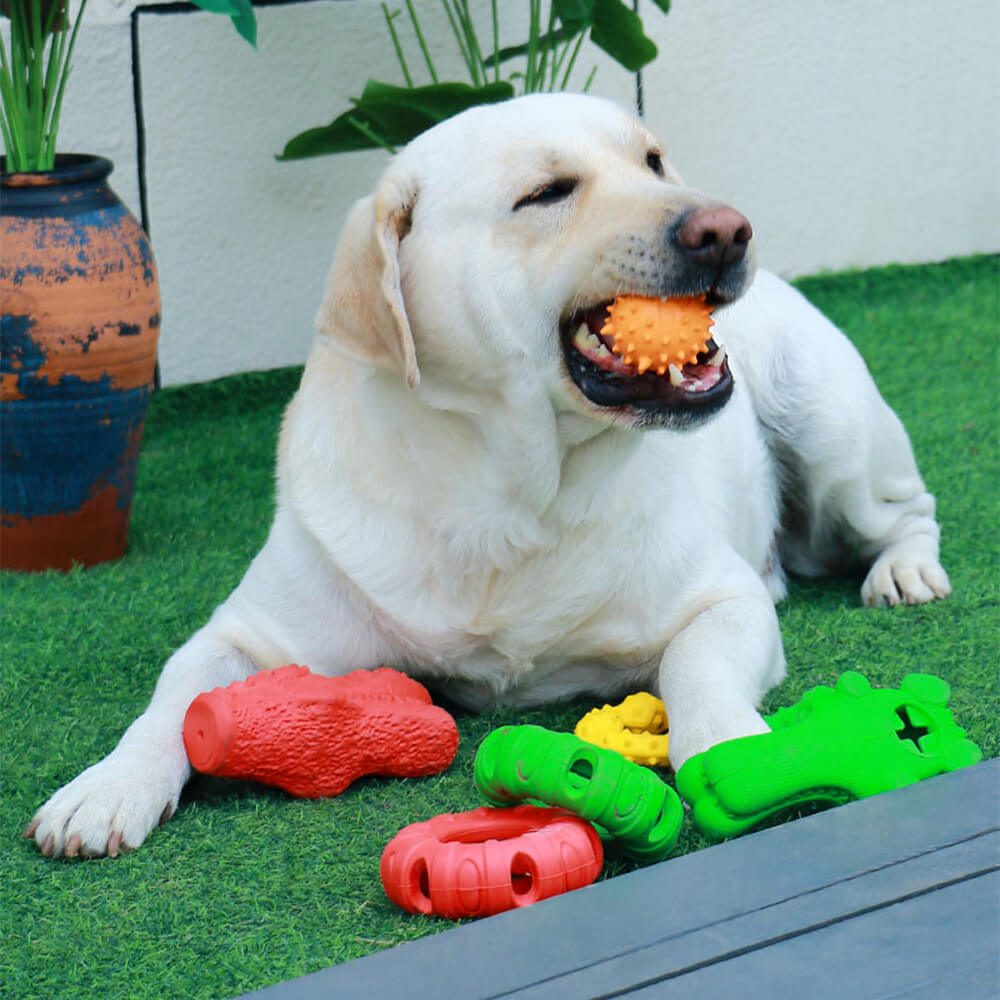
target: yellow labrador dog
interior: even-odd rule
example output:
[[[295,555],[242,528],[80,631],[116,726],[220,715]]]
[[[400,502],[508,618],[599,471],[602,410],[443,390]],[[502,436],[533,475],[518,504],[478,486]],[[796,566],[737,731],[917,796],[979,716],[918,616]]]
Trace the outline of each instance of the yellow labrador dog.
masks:
[[[47,856],[94,856],[135,848],[174,810],[190,770],[180,736],[185,709],[198,692],[294,661],[331,676],[387,663],[406,670],[474,709],[495,702],[525,705],[588,694],[603,700],[640,687],[660,692],[670,717],[673,766],[716,742],[765,730],[755,705],[785,673],[774,603],[786,593],[782,567],[815,575],[857,558],[871,565],[860,594],[867,605],[925,602],[948,594],[949,582],[939,563],[935,504],[920,478],[907,436],[848,340],[786,283],[755,268],[751,226],[741,214],[684,185],[644,125],[602,99],[549,94],[469,111],[422,135],[392,161],[373,194],[356,205],[348,218],[318,317],[318,337],[280,435],[277,510],[268,541],[233,594],[165,666],[149,706],[108,756],[61,789],[40,809],[27,831]],[[713,339],[695,361],[660,375],[623,364],[600,333],[608,304],[622,292],[648,296],[702,296],[717,309]]]

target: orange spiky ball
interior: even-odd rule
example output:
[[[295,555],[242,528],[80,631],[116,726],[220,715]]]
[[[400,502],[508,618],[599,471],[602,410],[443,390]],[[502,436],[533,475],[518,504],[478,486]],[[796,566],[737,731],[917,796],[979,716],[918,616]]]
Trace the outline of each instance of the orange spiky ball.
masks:
[[[684,364],[694,362],[711,337],[711,307],[698,297],[680,297],[667,299],[633,296],[618,296],[609,308],[609,316],[600,333],[613,339],[612,349],[625,363],[635,366],[641,374],[652,368],[658,375],[666,375],[671,365],[682,368]]]

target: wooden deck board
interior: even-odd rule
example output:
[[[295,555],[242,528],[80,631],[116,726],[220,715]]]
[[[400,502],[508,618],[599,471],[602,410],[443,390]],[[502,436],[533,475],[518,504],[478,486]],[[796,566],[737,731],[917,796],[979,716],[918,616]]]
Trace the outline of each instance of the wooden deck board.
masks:
[[[474,922],[250,994],[257,1000],[313,1000],[320,997],[449,998],[548,1000],[589,997],[753,996],[806,995],[812,1000],[839,997],[863,998],[997,997],[1000,991],[1000,766],[998,759],[702,850],[518,910]]]

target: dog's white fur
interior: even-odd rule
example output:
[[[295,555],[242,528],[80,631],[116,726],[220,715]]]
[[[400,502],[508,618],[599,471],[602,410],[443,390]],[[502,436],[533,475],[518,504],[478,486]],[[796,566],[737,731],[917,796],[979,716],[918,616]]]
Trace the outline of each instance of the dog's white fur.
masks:
[[[175,808],[190,771],[180,737],[184,711],[197,693],[292,661],[329,675],[385,664],[407,670],[473,707],[496,701],[529,704],[587,693],[606,699],[638,687],[658,690],[667,705],[674,766],[714,743],[765,729],[755,706],[785,670],[774,602],[786,593],[781,562],[798,572],[821,574],[850,555],[872,563],[861,592],[865,604],[918,603],[947,595],[950,585],[938,561],[938,526],[904,431],[847,339],[785,282],[762,271],[739,302],[718,311],[715,339],[728,348],[736,389],[722,412],[699,426],[643,430],[634,413],[594,406],[566,376],[558,327],[570,310],[658,281],[669,291],[674,263],[663,225],[712,201],[684,186],[670,167],[658,177],[646,159],[659,146],[640,124],[604,100],[563,95],[527,98],[462,114],[419,138],[392,162],[373,197],[362,200],[349,216],[318,319],[319,335],[280,435],[277,510],[270,536],[235,592],[166,664],[148,708],[109,755],[52,796],[27,830],[47,855],[100,855],[138,846]],[[513,211],[519,198],[569,170],[580,181],[570,197]]]

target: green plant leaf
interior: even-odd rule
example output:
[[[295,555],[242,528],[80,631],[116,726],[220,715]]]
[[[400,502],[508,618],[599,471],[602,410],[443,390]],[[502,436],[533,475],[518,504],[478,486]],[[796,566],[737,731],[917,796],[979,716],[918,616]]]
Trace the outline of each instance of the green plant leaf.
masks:
[[[669,13],[670,7],[670,0],[652,0],[653,3],[665,14]]]
[[[637,14],[618,0],[594,0],[591,40],[626,69],[636,71],[654,60],[657,54],[656,44],[644,34],[642,22]]]
[[[252,46],[256,49],[257,24],[251,0],[191,0],[195,5],[208,12],[229,15],[238,33]]]
[[[586,26],[579,28],[571,28],[564,26],[540,35],[536,43],[538,48],[553,47],[557,44],[573,38],[582,30],[586,30]],[[525,42],[521,44],[507,47],[499,50],[495,55],[491,54],[485,58],[485,65],[489,68],[493,68],[498,60],[502,64],[512,59],[525,56],[529,48],[529,43]]]
[[[356,150],[403,145],[435,124],[476,105],[499,102],[514,97],[514,87],[507,81],[494,82],[478,87],[456,82],[441,83],[411,88],[395,86],[369,79],[360,98],[356,99],[352,108],[339,116],[328,125],[307,130],[292,138],[277,159],[283,161]]]
[[[37,5],[41,22],[44,26],[44,36],[59,31],[65,31],[69,25],[69,20],[67,12],[66,0],[32,0],[33,4]],[[13,21],[16,17],[23,17],[27,6],[20,0],[0,0],[0,16],[7,17]]]
[[[552,5],[553,10],[562,25],[571,30],[573,34],[589,27],[592,21],[595,4],[595,0],[553,0]]]

